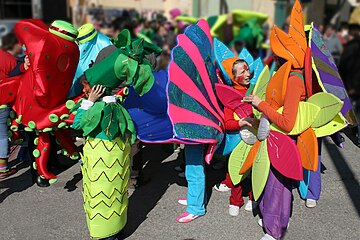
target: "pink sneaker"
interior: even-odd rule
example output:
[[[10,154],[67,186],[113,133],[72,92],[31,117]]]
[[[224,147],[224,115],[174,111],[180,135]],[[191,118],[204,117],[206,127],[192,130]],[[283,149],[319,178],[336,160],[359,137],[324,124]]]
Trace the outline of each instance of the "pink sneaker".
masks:
[[[184,212],[183,214],[176,218],[176,220],[180,223],[187,223],[192,221],[196,219],[197,218],[201,217],[202,216],[198,216],[188,213],[189,212]]]
[[[187,206],[187,199],[185,198],[179,198],[178,201],[178,203],[182,205]]]

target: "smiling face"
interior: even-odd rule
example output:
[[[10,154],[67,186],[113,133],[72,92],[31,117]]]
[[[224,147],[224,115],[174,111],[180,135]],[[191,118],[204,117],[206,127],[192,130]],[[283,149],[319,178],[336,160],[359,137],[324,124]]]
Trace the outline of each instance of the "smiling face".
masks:
[[[234,78],[234,81],[243,86],[248,86],[250,83],[250,76],[251,78],[250,70],[246,62],[244,61],[236,61],[233,66],[232,70]]]

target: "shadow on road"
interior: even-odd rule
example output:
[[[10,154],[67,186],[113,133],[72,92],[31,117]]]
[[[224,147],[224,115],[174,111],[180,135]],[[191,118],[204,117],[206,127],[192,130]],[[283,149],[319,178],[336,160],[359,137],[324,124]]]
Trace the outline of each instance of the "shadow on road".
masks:
[[[4,180],[3,179],[0,183],[0,203],[2,203],[6,198],[12,194],[17,192],[21,192],[27,189],[33,185],[34,183],[32,182],[30,170],[29,168],[28,170],[24,172],[20,175]],[[3,189],[7,189],[4,192]]]
[[[151,180],[147,184],[135,189],[129,199],[128,214],[128,220],[124,230],[125,234],[125,237],[132,235],[141,224],[142,222],[146,220],[148,214],[156,205],[171,184],[172,185],[178,181],[178,177],[174,171],[174,167],[178,165],[178,161],[172,161],[161,163],[173,153],[165,153],[160,144],[153,144],[155,145],[148,144],[144,150],[143,155],[145,162],[148,161],[143,171],[143,173],[149,176]]]
[[[353,172],[351,168],[346,161],[346,160],[342,154],[336,146],[336,145],[328,143],[330,142],[325,137],[324,142],[325,146],[327,149],[329,153],[330,158],[334,164],[338,173],[341,177],[343,183],[351,199],[353,204],[356,209],[359,216],[360,216],[360,185]]]
[[[157,203],[162,197],[171,184],[177,184],[181,186],[186,186],[187,184],[186,180],[178,177],[176,171],[174,171],[174,167],[180,165],[180,161],[184,155],[184,149],[180,152],[175,160],[165,161],[172,153],[164,152],[164,148],[159,144],[153,144],[155,145],[148,144],[143,153],[144,159],[149,162],[144,169],[144,173],[150,176],[151,180],[145,185],[135,189],[135,190],[129,199],[128,216],[128,220],[124,230],[125,237],[131,236],[142,223],[146,220],[149,213],[156,205]],[[219,182],[225,178],[225,169],[216,171],[207,165],[206,168],[206,189],[208,198],[211,198],[212,189],[213,185]]]

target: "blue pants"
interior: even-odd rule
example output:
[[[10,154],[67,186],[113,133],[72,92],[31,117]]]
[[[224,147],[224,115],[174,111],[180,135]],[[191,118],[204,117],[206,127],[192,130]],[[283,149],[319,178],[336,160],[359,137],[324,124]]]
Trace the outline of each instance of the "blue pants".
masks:
[[[201,145],[185,145],[185,160],[186,164],[185,171],[185,176],[188,183],[187,206],[186,211],[194,215],[199,216],[204,215],[206,210],[205,209],[206,200],[205,183],[204,155],[204,145],[200,144]]]
[[[9,153],[8,149],[9,145],[8,140],[8,131],[7,120],[9,116],[10,109],[9,107],[5,107],[7,108],[0,109],[0,159],[6,159],[9,157]]]

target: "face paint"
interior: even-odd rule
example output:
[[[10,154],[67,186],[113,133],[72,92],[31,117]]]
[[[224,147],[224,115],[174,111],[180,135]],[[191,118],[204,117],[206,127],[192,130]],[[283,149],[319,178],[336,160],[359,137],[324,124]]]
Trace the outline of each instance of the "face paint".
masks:
[[[240,76],[238,76],[237,81],[238,83],[242,83],[244,79],[244,76],[242,75]]]
[[[243,68],[245,71],[249,70],[248,65],[246,64],[244,64]]]

